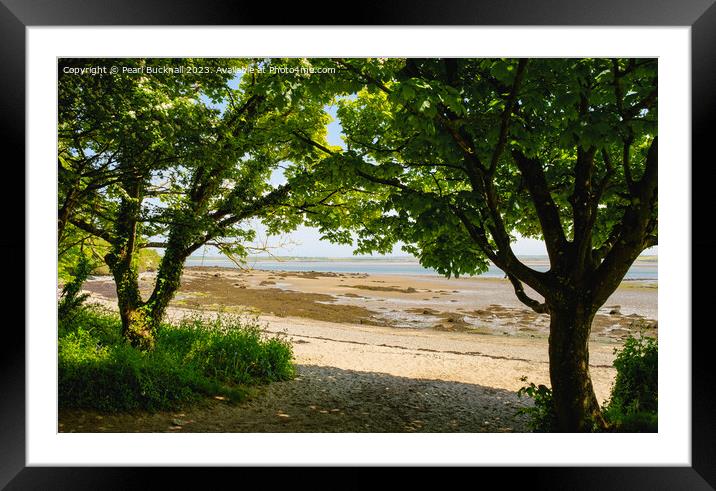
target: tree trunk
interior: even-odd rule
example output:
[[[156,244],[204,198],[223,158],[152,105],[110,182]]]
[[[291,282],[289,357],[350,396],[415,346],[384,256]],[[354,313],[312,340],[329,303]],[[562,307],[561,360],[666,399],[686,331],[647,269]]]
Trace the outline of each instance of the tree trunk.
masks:
[[[150,350],[154,348],[155,342],[155,330],[146,305],[142,300],[138,283],[138,275],[130,254],[124,254],[120,256],[111,253],[106,256],[105,261],[109,266],[114,278],[116,287],[119,311],[122,323],[123,336],[135,347],[144,350]]]
[[[106,256],[105,260],[113,274],[117,290],[118,302],[124,337],[135,347],[142,350],[152,350],[156,343],[156,333],[163,318],[169,303],[179,288],[185,259],[197,248],[188,246],[184,240],[171,236],[159,267],[154,288],[147,302],[142,300],[139,288],[137,268],[133,260],[133,241],[128,241],[124,247],[115,247],[115,250]]]
[[[118,300],[118,305],[122,324],[123,336],[129,341],[131,345],[142,350],[150,350],[154,348],[156,324],[152,322],[150,310],[142,299],[140,293],[136,261],[137,247],[137,232],[141,207],[141,199],[142,181],[141,177],[131,176],[122,184],[126,195],[122,197],[116,222],[116,235],[118,239],[113,245],[112,251],[105,256],[105,261],[113,275],[115,282]]]
[[[131,258],[121,258],[117,260],[109,254],[107,258],[117,286],[118,303],[124,336],[132,346],[142,350],[150,350],[154,348],[156,343],[156,332],[163,318],[169,303],[179,288],[181,275],[186,254],[175,254],[168,250],[162,260],[157,276],[154,290],[148,300],[144,302],[141,297],[136,267],[132,265]]]
[[[149,351],[155,348],[156,342],[156,325],[153,321],[145,305],[141,305],[133,308],[125,308],[120,311],[121,315],[124,335],[131,345],[143,351]]]
[[[190,253],[186,247],[177,243],[171,238],[171,236],[158,270],[155,287],[147,303],[147,307],[152,321],[157,327],[163,318],[169,303],[176,293],[180,286],[181,276],[183,272],[184,262]]]
[[[604,428],[605,424],[593,388],[589,370],[589,357],[588,344],[592,321],[596,312],[592,307],[588,307],[578,302],[570,302],[557,308],[551,307],[549,345],[550,375],[553,402],[557,420],[558,432],[588,432],[593,430],[595,426]]]

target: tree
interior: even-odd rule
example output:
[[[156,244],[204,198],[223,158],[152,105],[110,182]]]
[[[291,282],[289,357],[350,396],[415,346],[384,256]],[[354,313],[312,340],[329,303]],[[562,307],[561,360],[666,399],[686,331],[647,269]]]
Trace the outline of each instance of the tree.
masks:
[[[423,264],[449,277],[484,272],[490,260],[506,273],[520,301],[538,313],[550,314],[549,357],[554,406],[561,431],[587,431],[605,424],[590,379],[588,341],[593,318],[643,250],[657,244],[657,61],[653,59],[424,59],[372,60],[334,60],[357,83],[357,96],[342,98],[338,113],[345,136],[346,150],[335,150],[313,142],[326,155],[318,171],[322,182],[343,190],[309,215],[330,240],[351,243],[350,230],[357,234],[357,252],[389,252],[398,240]],[[510,248],[516,234],[544,239],[551,269],[540,273],[521,262]],[[537,299],[524,285],[543,297]]]
[[[227,254],[246,254],[245,242],[254,239],[254,231],[244,225],[249,218],[263,219],[273,232],[290,229],[300,222],[300,215],[292,211],[291,185],[271,185],[270,174],[281,165],[289,165],[288,174],[304,172],[319,153],[294,135],[297,130],[314,140],[323,141],[328,117],[323,108],[330,99],[329,91],[320,89],[328,79],[303,73],[294,76],[274,75],[268,69],[273,61],[284,66],[303,66],[307,60],[145,59],[119,60],[81,60],[64,60],[60,67],[59,155],[60,185],[58,219],[58,239],[61,243],[68,225],[105,241],[111,246],[104,259],[114,277],[124,334],[132,344],[145,350],[154,347],[156,329],[178,287],[186,258],[204,244],[214,244]],[[146,301],[140,294],[137,269],[137,251],[147,247],[165,248],[154,287]],[[93,76],[81,73],[82,68],[113,66],[122,67],[117,74],[105,71]],[[238,78],[238,88],[231,88],[231,82]]]

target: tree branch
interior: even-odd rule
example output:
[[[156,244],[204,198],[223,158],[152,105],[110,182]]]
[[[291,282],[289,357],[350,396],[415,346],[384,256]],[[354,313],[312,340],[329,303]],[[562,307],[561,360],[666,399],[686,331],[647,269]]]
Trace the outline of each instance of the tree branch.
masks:
[[[168,244],[164,242],[148,242],[141,245],[140,248],[165,248],[169,245]]]
[[[488,258],[494,263],[501,262],[498,257],[497,252],[495,252],[490,244],[484,229],[478,227],[473,223],[462,209],[454,205],[450,205],[450,208],[458,219],[462,222],[468,233],[473,240],[473,241],[477,243]]]
[[[631,150],[631,146],[633,142],[633,138],[630,131],[630,135],[625,138],[623,142],[622,161],[622,165],[625,178],[626,185],[629,192],[632,196],[634,193],[634,183],[631,170],[630,158]]]
[[[546,303],[542,303],[529,297],[525,292],[521,282],[514,276],[508,273],[507,272],[507,276],[514,288],[516,296],[521,302],[529,307],[537,313],[549,313],[549,308]]]
[[[653,218],[656,203],[658,175],[658,138],[654,138],[647,154],[644,173],[641,180],[635,184],[636,195],[632,197],[630,206],[626,209],[619,226],[614,229],[609,239],[614,243],[595,272],[595,284],[599,286],[594,295],[595,304],[601,305],[617,287],[635,259],[656,238],[652,233],[655,226]]]
[[[574,171],[574,189],[569,201],[572,207],[573,223],[573,233],[574,253],[580,267],[574,269],[574,271],[582,271],[585,262],[591,262],[592,236],[592,225],[594,221],[594,214],[597,208],[598,199],[597,194],[592,192],[592,182],[596,149],[592,147],[585,150],[580,146],[577,150],[577,159]]]
[[[63,255],[73,247],[80,244],[85,242],[85,241],[93,236],[92,234],[85,236],[76,241],[66,245],[58,252],[58,258],[62,257]]]
[[[526,283],[536,291],[546,297],[550,290],[550,286],[547,273],[542,273],[534,270],[528,267],[517,258],[510,247],[502,248],[498,251],[494,251],[488,240],[484,229],[475,225],[465,212],[465,211],[454,205],[448,205],[458,219],[462,222],[470,236],[473,240],[493,263],[508,274],[513,276]]]
[[[552,198],[542,166],[539,161],[526,157],[520,150],[513,150],[512,154],[528,188],[540,222],[551,264],[557,264],[560,260],[560,255],[565,249],[566,239],[557,207]]]
[[[303,134],[302,132],[298,131],[291,132],[296,136],[302,141],[322,151],[327,154],[332,156],[334,155],[338,155],[338,152],[333,151],[329,149],[329,148],[318,142],[317,142]]]
[[[642,200],[650,200],[656,189],[658,182],[658,137],[655,137],[651,144],[647,153],[645,169],[641,179],[636,185],[636,190]]]
[[[266,208],[278,205],[281,199],[285,198],[291,189],[291,185],[287,183],[248,204],[243,209],[235,210],[223,209],[221,213],[216,213],[211,217],[217,222],[213,229],[192,243],[187,249],[190,253],[197,249],[209,241],[221,236],[222,231],[242,220],[255,216]]]
[[[101,229],[90,223],[73,217],[68,221],[78,228],[82,230],[106,241],[109,243],[114,245],[115,239],[110,233],[106,231]]]
[[[519,61],[515,78],[506,103],[500,119],[500,131],[497,143],[492,155],[491,161],[488,170],[488,174],[493,175],[496,169],[498,161],[503,152],[506,145],[509,123],[515,104],[519,88],[524,76],[525,71],[527,64],[527,59],[522,58]]]
[[[349,63],[342,59],[334,58],[333,61],[339,65],[358,75],[359,77],[381,89],[384,93],[390,94],[391,92],[389,88],[385,84],[379,80],[364,73]]]

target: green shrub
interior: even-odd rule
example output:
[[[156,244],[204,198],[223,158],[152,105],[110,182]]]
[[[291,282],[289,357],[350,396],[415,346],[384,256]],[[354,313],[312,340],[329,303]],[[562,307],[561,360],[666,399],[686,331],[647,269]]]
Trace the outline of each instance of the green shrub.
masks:
[[[658,349],[656,339],[649,337],[630,337],[626,339],[621,351],[614,350],[617,355],[614,361],[614,365],[617,370],[617,375],[612,389],[610,405],[617,405],[627,412],[650,411],[656,411],[658,404]]]
[[[658,430],[658,344],[656,339],[644,336],[637,337],[629,336],[625,341],[623,348],[615,351],[616,356],[614,365],[617,370],[617,375],[611,393],[609,401],[605,403],[604,413],[605,417],[613,426],[615,430],[627,432],[654,432]]]
[[[193,377],[191,372],[168,362],[155,354],[148,355],[126,345],[103,346],[88,331],[80,330],[61,339],[60,346],[58,387],[61,407],[80,407],[111,411],[123,411],[137,409],[152,410],[177,407],[177,402],[194,400],[202,384]]]
[[[89,295],[87,294],[80,294],[81,288],[89,275],[92,266],[88,258],[84,255],[79,257],[78,261],[73,270],[71,279],[64,285],[58,305],[58,319],[65,320],[77,314],[81,310],[82,305]]]
[[[143,352],[131,347],[121,336],[121,323],[115,314],[89,307],[69,321],[60,322],[58,376],[59,403],[61,407],[91,408],[109,412],[113,411],[174,409],[184,403],[194,401],[206,396],[221,395],[232,401],[242,400],[248,393],[247,386],[292,378],[294,374],[291,345],[283,339],[266,336],[255,322],[243,322],[235,319],[207,321],[198,318],[186,321],[177,326],[162,324],[158,332],[157,348],[150,352]]]
[[[535,432],[550,432],[556,430],[556,418],[552,400],[552,390],[546,386],[541,384],[537,386],[533,383],[530,384],[519,389],[517,393],[519,397],[526,396],[532,398],[534,402],[533,406],[519,409],[517,414],[525,414],[529,416],[528,425],[531,430]],[[526,381],[527,377],[522,377],[521,380]]]
[[[108,346],[122,344],[123,340],[121,332],[121,323],[117,314],[105,308],[98,305],[89,305],[73,316],[68,318],[60,318],[58,325],[58,335],[60,342],[67,336],[80,331],[85,331],[91,335],[102,346]]]
[[[291,344],[277,337],[266,338],[256,320],[239,322],[236,318],[217,318],[208,320],[196,317],[182,320],[178,326],[165,325],[159,330],[157,344],[180,358],[182,363],[193,366],[206,376],[228,383],[263,383],[293,378],[292,351]]]

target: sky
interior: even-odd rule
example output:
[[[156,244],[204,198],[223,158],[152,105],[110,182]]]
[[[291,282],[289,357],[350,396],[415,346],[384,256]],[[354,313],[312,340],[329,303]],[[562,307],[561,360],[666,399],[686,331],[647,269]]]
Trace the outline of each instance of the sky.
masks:
[[[270,254],[278,256],[325,257],[353,257],[353,247],[334,243],[320,239],[321,234],[317,228],[301,226],[291,233],[276,237],[268,237],[264,226],[258,220],[250,224],[257,232],[256,243],[269,246]],[[518,236],[512,246],[514,252],[517,256],[540,255],[546,255],[546,248],[543,241]],[[337,145],[346,148],[342,137],[342,128],[336,114],[337,106],[326,106],[325,110],[333,119],[327,128],[327,140],[330,145]],[[219,255],[219,251],[214,246],[207,246],[196,251],[193,256],[210,255]],[[273,174],[270,181],[275,186],[286,183],[281,169],[277,169]],[[401,244],[397,244],[388,256],[409,256],[401,250]],[[657,254],[658,247],[654,247],[647,250],[642,254],[647,255]],[[236,79],[233,83],[239,83]]]

